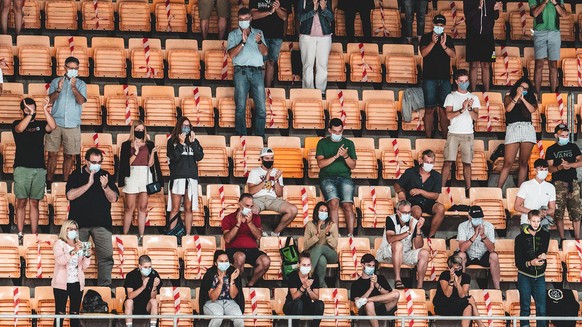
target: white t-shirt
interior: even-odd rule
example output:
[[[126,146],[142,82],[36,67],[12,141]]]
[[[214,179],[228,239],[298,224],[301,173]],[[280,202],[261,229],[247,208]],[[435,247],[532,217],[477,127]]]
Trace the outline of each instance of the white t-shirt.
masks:
[[[535,178],[530,180],[523,182],[518,191],[517,196],[525,200],[523,206],[531,210],[536,210],[543,206],[547,206],[549,202],[556,201],[556,196],[555,189],[554,185],[545,181],[539,184]],[[526,224],[528,220],[527,214],[522,214],[520,222],[522,224]]]
[[[79,282],[78,273],[79,256],[76,252],[71,258],[67,264],[67,283],[74,283]],[[68,244],[64,242],[63,242],[65,249],[66,253],[68,253],[73,250],[74,250],[74,247],[73,247]]]
[[[450,120],[450,124],[448,128],[448,133],[459,134],[473,134],[473,120],[471,117],[470,112],[467,110],[460,115],[455,117]],[[480,109],[480,102],[478,97],[468,92],[464,94],[455,91],[448,95],[447,96],[444,105],[446,107],[452,106],[453,112],[461,110],[463,106],[463,102],[467,99],[473,98],[473,103],[472,108]]]
[[[274,198],[278,198],[275,189],[275,181],[274,177],[277,175],[278,169],[272,169],[270,177],[264,184],[263,188],[252,196],[257,197],[268,196]],[[265,178],[267,171],[261,167],[257,167],[249,172],[247,184],[252,184],[256,185],[261,183]],[[278,182],[283,187],[283,179],[281,175]]]

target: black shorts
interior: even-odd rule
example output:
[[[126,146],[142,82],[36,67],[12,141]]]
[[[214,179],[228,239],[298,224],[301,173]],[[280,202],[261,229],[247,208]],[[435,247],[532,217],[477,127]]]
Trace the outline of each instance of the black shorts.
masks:
[[[385,304],[383,303],[379,303],[375,302],[374,304],[376,316],[392,316],[395,314],[396,308],[397,307],[393,308],[389,313],[388,311]],[[358,315],[363,316],[367,316],[367,314],[364,306],[362,306],[358,311]]]
[[[493,62],[496,60],[492,58],[492,55],[495,50],[495,43],[493,34],[489,35],[481,35],[468,29],[467,31],[466,46],[466,62]]]
[[[417,206],[421,207],[422,213],[433,215],[433,207],[436,203],[435,201],[427,200],[425,200],[425,201],[421,203],[417,202],[411,202],[412,206],[412,207]]]
[[[230,261],[233,262],[233,257],[236,252],[240,252],[244,253],[246,257],[245,262],[247,264],[249,264],[253,266],[256,266],[256,262],[258,258],[262,255],[266,255],[266,253],[257,248],[228,248],[224,251],[226,252],[228,256]]]
[[[143,300],[138,300],[137,302],[134,298],[133,309],[132,314],[135,315],[147,315],[151,314],[147,311],[147,305],[149,301],[144,302]],[[125,311],[125,302],[128,300],[126,299],[123,304],[123,308]]]
[[[484,267],[490,267],[489,256],[490,258],[490,252],[488,251],[484,253],[481,258],[471,259],[467,258],[466,267],[472,265],[478,265]]]

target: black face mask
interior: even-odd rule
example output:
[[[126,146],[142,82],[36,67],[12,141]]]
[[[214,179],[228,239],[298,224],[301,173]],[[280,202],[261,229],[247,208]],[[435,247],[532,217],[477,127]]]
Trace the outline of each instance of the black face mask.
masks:
[[[274,162],[275,161],[267,161],[263,160],[262,163],[265,168],[269,169],[273,166]]]
[[[144,139],[145,135],[145,131],[134,131],[134,137],[140,139]]]
[[[463,272],[462,270],[456,270],[455,273],[455,275],[460,276],[464,273]]]

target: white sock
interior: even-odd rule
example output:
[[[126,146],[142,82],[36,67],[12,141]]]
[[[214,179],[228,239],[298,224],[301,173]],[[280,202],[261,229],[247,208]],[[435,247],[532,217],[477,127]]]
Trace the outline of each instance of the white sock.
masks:
[[[132,327],[132,323],[126,323],[126,327]]]

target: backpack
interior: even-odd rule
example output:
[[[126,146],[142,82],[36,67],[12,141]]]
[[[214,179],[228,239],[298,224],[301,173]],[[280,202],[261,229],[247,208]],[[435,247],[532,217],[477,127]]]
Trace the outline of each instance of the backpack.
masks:
[[[83,298],[82,304],[82,308],[81,313],[109,313],[108,303],[103,300],[101,296],[97,291],[91,290],[87,290],[87,291]]]

